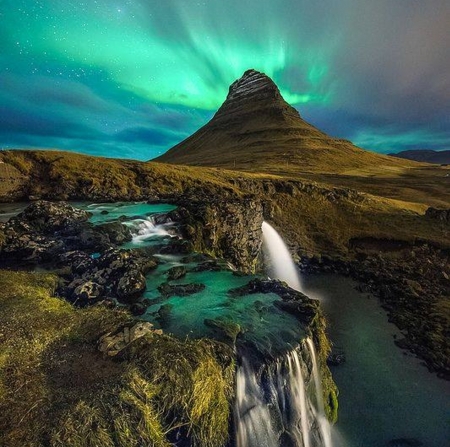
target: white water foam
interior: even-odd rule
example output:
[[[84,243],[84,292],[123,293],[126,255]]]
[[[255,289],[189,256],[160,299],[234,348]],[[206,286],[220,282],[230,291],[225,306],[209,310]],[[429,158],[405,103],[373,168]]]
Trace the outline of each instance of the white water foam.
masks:
[[[331,426],[324,414],[322,392],[314,347],[308,340],[307,343],[289,352],[274,365],[264,365],[256,372],[245,358],[237,372],[235,415],[236,447],[283,447],[289,438],[288,444],[297,447],[332,447],[331,434]],[[304,356],[311,359],[313,370],[310,375]]]
[[[133,237],[132,241],[135,243],[139,243],[155,237],[163,237],[168,236],[172,237],[172,235],[167,231],[166,226],[168,225],[159,225],[155,224],[154,220],[151,215],[146,219],[136,219],[129,221],[123,223],[129,227]]]

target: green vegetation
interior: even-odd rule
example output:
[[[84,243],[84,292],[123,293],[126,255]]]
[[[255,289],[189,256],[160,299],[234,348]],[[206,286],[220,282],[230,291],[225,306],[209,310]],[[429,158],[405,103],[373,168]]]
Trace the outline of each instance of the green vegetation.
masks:
[[[339,393],[336,385],[333,380],[330,369],[328,368],[327,359],[331,351],[331,345],[326,333],[326,320],[320,309],[311,324],[309,329],[311,331],[313,343],[315,345],[318,355],[318,365],[321,373],[323,392],[323,398],[325,414],[330,422],[333,423],[337,422],[338,416],[338,397]]]
[[[234,366],[231,354],[226,346],[209,340],[181,341],[165,335],[148,334],[132,343],[121,355],[120,361],[103,358],[95,345],[102,334],[112,331],[129,320],[127,313],[96,306],[85,309],[76,309],[66,302],[52,296],[57,281],[54,275],[0,271],[0,307],[0,446],[85,446],[100,447],[153,445],[160,447],[168,446],[170,437],[178,429],[190,435],[195,445],[210,447],[223,446],[227,440],[231,398],[233,392]]]

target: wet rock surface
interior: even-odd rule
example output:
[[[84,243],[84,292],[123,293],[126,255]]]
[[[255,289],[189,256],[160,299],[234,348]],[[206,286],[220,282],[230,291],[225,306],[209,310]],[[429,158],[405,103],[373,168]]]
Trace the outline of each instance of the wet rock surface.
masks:
[[[181,206],[177,211],[183,222],[181,230],[186,238],[192,242],[193,250],[200,252],[213,252],[216,257],[225,259],[232,263],[237,269],[247,272],[255,271],[257,259],[260,253],[262,241],[261,227],[263,220],[263,208],[261,202],[250,198],[240,199],[231,199],[227,201],[205,197],[203,201],[196,198],[182,201]]]
[[[236,297],[258,293],[274,293],[282,299],[279,301],[275,301],[274,304],[279,309],[292,315],[304,324],[308,325],[319,311],[319,302],[310,298],[302,293],[289,287],[285,282],[274,280],[253,279],[247,284],[243,286],[229,291],[229,296]]]
[[[192,295],[201,291],[205,289],[205,284],[180,284],[174,285],[167,283],[162,283],[158,288],[159,292],[165,297],[178,296],[187,296]]]
[[[176,280],[181,278],[185,276],[187,272],[187,271],[186,267],[182,266],[174,266],[168,270],[167,277],[168,280]]]
[[[38,201],[31,204],[20,214],[12,218],[3,225],[2,232],[4,234],[2,246],[2,255],[1,259],[4,264],[16,265],[37,264],[56,261],[69,252],[78,251],[101,251],[112,247],[124,239],[118,236],[120,226],[125,239],[129,231],[122,223],[115,223],[115,232],[107,226],[95,226],[87,221],[91,215],[86,211],[75,208],[64,202],[56,202]]]

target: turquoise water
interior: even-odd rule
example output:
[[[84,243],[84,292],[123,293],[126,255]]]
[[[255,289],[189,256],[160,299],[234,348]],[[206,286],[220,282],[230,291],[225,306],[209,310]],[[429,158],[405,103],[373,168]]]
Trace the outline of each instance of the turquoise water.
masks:
[[[126,216],[129,219],[135,217],[143,217],[161,213],[166,213],[176,209],[176,206],[168,204],[148,204],[144,202],[134,202],[130,203],[126,202],[112,203],[99,203],[71,202],[72,206],[91,212],[93,215],[90,219],[91,222],[96,223],[101,223],[119,220],[122,216]],[[109,214],[101,214],[106,211]]]
[[[228,290],[246,285],[254,276],[235,276],[231,270],[197,272],[192,271],[199,264],[191,262],[183,263],[183,256],[167,255],[157,255],[160,262],[157,268],[147,275],[147,290],[142,298],[154,301],[142,318],[152,322],[155,326],[181,338],[215,337],[215,331],[204,323],[205,319],[229,321],[240,325],[241,331],[238,337],[238,343],[250,345],[269,355],[275,355],[286,350],[290,346],[296,346],[298,341],[303,338],[304,334],[302,327],[294,317],[281,311],[273,305],[273,301],[281,299],[276,294],[257,294],[234,298],[228,295]],[[100,223],[120,220],[134,231],[138,229],[135,224],[142,226],[145,233],[142,237],[134,237],[132,242],[124,244],[122,248],[131,248],[151,246],[170,242],[171,237],[168,231],[170,224],[152,226],[151,219],[155,214],[164,213],[174,210],[176,206],[165,204],[125,203],[101,204],[73,203],[72,205],[94,213],[90,220],[94,223]],[[158,290],[158,286],[167,281],[167,270],[178,265],[184,265],[188,272],[184,277],[169,284],[205,284],[205,289],[192,295],[163,298]],[[171,306],[170,314],[162,322],[158,317],[158,312],[162,305]],[[109,214],[101,214],[105,209]]]
[[[268,354],[275,355],[279,352],[284,352],[288,346],[295,346],[304,335],[301,325],[294,317],[281,311],[273,305],[273,301],[280,300],[279,296],[274,294],[253,294],[240,297],[232,297],[228,294],[229,290],[246,284],[254,277],[248,276],[242,277],[233,275],[232,271],[222,271],[218,272],[188,272],[185,277],[175,281],[171,281],[170,284],[179,284],[200,283],[206,286],[204,290],[189,296],[173,296],[148,308],[146,318],[159,327],[160,323],[155,314],[163,304],[172,306],[168,319],[164,321],[163,329],[179,337],[214,337],[214,330],[204,324],[204,319],[220,319],[236,323],[241,326],[241,333],[238,338],[243,343],[249,343]],[[157,287],[166,280],[165,271],[175,264],[163,265],[147,277],[148,289],[144,298],[155,299],[160,296]],[[188,264],[187,268],[193,267]]]

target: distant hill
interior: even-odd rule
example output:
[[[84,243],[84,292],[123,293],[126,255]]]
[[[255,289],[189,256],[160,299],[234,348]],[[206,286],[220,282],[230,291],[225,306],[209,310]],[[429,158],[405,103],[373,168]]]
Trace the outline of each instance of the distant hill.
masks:
[[[274,82],[266,75],[254,70],[247,70],[244,75],[230,86],[227,98],[211,120],[205,126],[155,160],[168,163],[219,167],[245,171],[295,174],[304,173],[335,173],[355,175],[369,175],[400,171],[404,168],[412,166],[411,162],[370,152],[357,147],[349,141],[330,137],[301,118],[300,113],[286,102]]]
[[[439,164],[450,164],[450,150],[441,151],[429,150],[408,150],[403,152],[387,154],[394,157],[422,162],[432,163]]]

